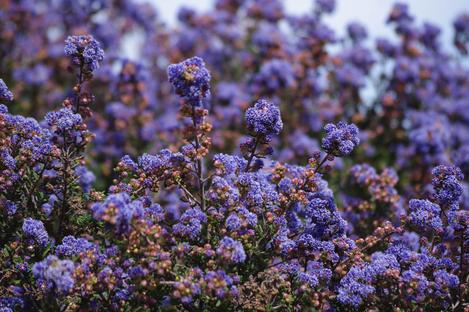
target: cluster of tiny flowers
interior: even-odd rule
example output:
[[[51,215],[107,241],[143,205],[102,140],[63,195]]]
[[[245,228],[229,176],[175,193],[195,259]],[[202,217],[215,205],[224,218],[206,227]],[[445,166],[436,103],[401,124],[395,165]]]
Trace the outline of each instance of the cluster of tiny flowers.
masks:
[[[83,67],[84,70],[88,72],[92,72],[99,68],[99,64],[104,58],[104,50],[100,47],[100,43],[96,40],[90,35],[81,35],[79,36],[69,36],[66,40],[64,49],[65,55],[69,56],[72,60],[72,64],[78,67]]]
[[[177,94],[186,99],[193,101],[199,101],[209,96],[210,94],[210,87],[209,83],[211,78],[209,72],[205,67],[204,61],[199,57],[194,57],[177,64],[173,64],[168,67],[168,79]]]
[[[236,263],[242,263],[246,260],[246,256],[245,252],[241,243],[236,241],[229,237],[224,237],[220,242],[220,244],[217,250],[217,254],[225,261]]]
[[[283,125],[278,107],[264,99],[261,99],[254,104],[254,106],[249,108],[246,112],[246,120],[247,128],[255,134],[253,135],[260,135],[265,136],[274,135],[278,135],[282,129]]]
[[[13,100],[13,94],[8,88],[4,81],[1,78],[0,80],[0,100],[11,101]]]
[[[435,191],[435,196],[437,200],[441,205],[445,205],[450,206],[458,201],[463,192],[463,188],[461,182],[464,178],[464,177],[461,171],[458,167],[441,165],[432,169],[432,184]]]
[[[74,263],[70,260],[61,260],[54,255],[50,255],[42,261],[37,263],[32,267],[32,271],[34,276],[37,280],[38,285],[45,287],[50,290],[55,290],[59,293],[66,293],[70,291],[73,287],[74,283],[73,274],[75,268]]]
[[[288,11],[285,0],[217,0],[205,12],[187,7],[179,9],[177,25],[167,24],[151,5],[137,0],[115,1],[88,1],[10,1],[1,1],[0,55],[0,140],[0,312],[36,311],[463,311],[468,306],[469,190],[469,75],[467,60],[469,45],[469,14],[461,14],[454,20],[454,50],[442,41],[442,28],[430,22],[419,23],[406,3],[395,3],[386,21],[396,35],[392,40],[378,38],[373,46],[371,32],[359,20],[347,24],[343,32],[335,32],[327,22],[339,3],[335,0],[315,0],[311,11],[298,16]],[[131,43],[138,58],[128,59],[121,53]]]
[[[419,228],[420,231],[428,231],[441,232],[443,224],[440,218],[441,210],[439,206],[427,200],[422,200],[414,199],[409,202],[409,211],[410,209],[409,220],[410,224]]]
[[[322,140],[322,147],[327,153],[338,157],[342,157],[350,154],[353,150],[360,142],[359,135],[359,131],[355,124],[348,124],[344,122],[340,122],[336,125],[332,124],[327,124],[324,128],[326,134]]]
[[[49,240],[49,237],[44,225],[41,221],[32,219],[33,218],[28,218],[26,219],[25,219],[23,224],[22,229],[26,237],[27,237],[34,240],[33,241],[37,244],[42,247],[44,247],[48,244]]]
[[[132,220],[143,213],[142,203],[139,201],[132,201],[130,197],[127,193],[119,193],[117,194],[113,194],[107,197],[105,201],[101,203],[95,203],[91,208],[94,218],[112,224],[118,233],[125,233],[129,231]]]

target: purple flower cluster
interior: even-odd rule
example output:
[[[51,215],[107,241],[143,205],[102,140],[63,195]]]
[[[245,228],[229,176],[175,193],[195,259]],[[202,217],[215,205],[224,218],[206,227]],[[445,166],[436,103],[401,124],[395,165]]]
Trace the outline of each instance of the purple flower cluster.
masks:
[[[370,296],[376,292],[376,289],[371,284],[379,278],[384,278],[394,270],[399,270],[399,263],[394,255],[377,252],[372,255],[370,263],[362,267],[352,267],[345,277],[341,281],[339,291],[338,300],[342,303],[354,307],[358,307],[364,303]]]
[[[32,271],[34,276],[37,280],[37,282],[40,287],[45,287],[49,291],[55,291],[59,294],[65,294],[71,291],[74,285],[74,281],[73,274],[75,268],[74,263],[70,260],[61,260],[55,256],[51,255],[42,261],[37,263],[32,267]]]
[[[131,223],[133,219],[137,218],[143,214],[143,209],[142,202],[138,200],[133,201],[127,193],[116,193],[108,196],[104,202],[93,204],[91,208],[95,219],[111,224],[114,228],[116,233],[120,234],[124,234],[130,230]]]
[[[359,135],[359,131],[357,127],[353,124],[348,124],[344,122],[340,122],[336,125],[332,124],[327,124],[324,128],[326,134],[322,140],[322,147],[327,153],[338,157],[342,157],[350,154],[353,150],[360,142]]]
[[[370,44],[369,31],[360,21],[349,23],[344,32],[334,32],[325,16],[336,10],[336,0],[316,0],[312,11],[298,16],[285,10],[281,0],[218,0],[207,12],[181,7],[176,26],[166,24],[150,5],[137,0],[115,1],[94,0],[91,4],[84,1],[50,1],[47,7],[36,1],[6,1],[2,6],[0,27],[2,79],[0,83],[0,102],[8,100],[10,106],[0,105],[0,311],[138,311],[157,310],[252,311],[260,309],[284,311],[389,311],[464,310],[468,295],[469,171],[469,105],[467,51],[469,42],[467,13],[459,16],[454,24],[454,50],[441,39],[443,27],[413,18],[408,4],[395,3],[387,20],[397,36]],[[136,35],[145,45],[136,45],[137,60],[123,58],[123,50]]]
[[[368,34],[366,28],[361,24],[357,22],[352,22],[354,23],[350,23],[347,27],[347,31],[350,38],[355,42],[359,42],[367,38]]]
[[[274,135],[278,135],[283,128],[283,124],[278,107],[264,99],[261,99],[254,104],[254,106],[249,108],[246,112],[246,116],[245,116],[247,127],[254,135],[267,136]]]
[[[239,242],[229,237],[224,237],[220,242],[219,246],[217,249],[217,253],[223,261],[227,261],[231,263],[243,263],[246,259],[246,255],[242,243]]]
[[[99,68],[99,64],[104,58],[104,52],[100,45],[98,41],[94,39],[92,35],[82,35],[78,36],[69,36],[65,41],[65,45],[64,49],[65,55],[69,56],[72,60],[72,64],[78,67],[83,67],[84,70],[88,72],[93,72]]]
[[[253,87],[257,92],[257,89],[261,90],[265,90],[267,93],[270,92],[282,89],[292,87],[295,81],[294,76],[293,70],[290,64],[283,60],[278,59],[274,59],[267,62],[262,65],[259,72],[253,79]]]
[[[441,165],[432,169],[432,184],[435,191],[435,196],[437,200],[440,205],[448,207],[454,204],[457,204],[463,192],[463,188],[461,182],[464,178],[464,177],[461,171],[458,167]]]
[[[25,218],[22,228],[23,232],[25,236],[33,240],[35,244],[40,245],[38,246],[44,247],[48,244],[49,240],[49,237],[44,225],[41,221],[32,219],[33,218],[27,218],[26,220]]]
[[[84,193],[89,193],[91,189],[92,185],[95,181],[96,178],[92,171],[88,170],[85,166],[79,166],[75,168],[75,173],[79,178],[80,185],[83,190]]]
[[[13,100],[13,94],[8,88],[4,81],[0,78],[0,100],[11,101]]]
[[[316,5],[319,10],[323,12],[330,13],[332,13],[335,9],[336,5],[336,1],[334,0],[316,0]]]
[[[73,236],[67,236],[63,238],[63,239],[61,244],[56,247],[56,255],[59,256],[70,257],[75,256],[94,248],[96,246],[83,238],[76,238]]]
[[[209,71],[206,69],[204,61],[199,57],[194,57],[177,64],[173,64],[168,67],[168,78],[176,93],[182,97],[191,101],[200,101],[210,96],[210,85],[209,85],[211,77]]]
[[[443,224],[441,218],[440,219],[441,210],[439,206],[427,200],[412,199],[409,203],[409,208],[410,212],[409,217],[409,221],[411,225],[417,227],[421,231],[437,232],[441,232]]]
[[[179,235],[185,237],[195,240],[199,237],[202,231],[203,224],[207,222],[207,217],[203,212],[196,208],[192,208],[185,211],[181,216],[178,223],[173,226],[173,231],[175,235]]]

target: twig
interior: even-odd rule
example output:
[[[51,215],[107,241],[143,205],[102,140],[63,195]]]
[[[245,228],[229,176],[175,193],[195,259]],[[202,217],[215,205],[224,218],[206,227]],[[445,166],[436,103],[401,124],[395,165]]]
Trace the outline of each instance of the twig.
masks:
[[[248,159],[247,166],[246,164],[245,172],[248,172],[250,168],[251,163],[255,155],[256,150],[260,141],[260,138],[258,134],[255,138],[255,142],[253,147],[251,151],[251,153]]]
[[[196,165],[198,182],[200,195],[200,201],[199,205],[201,206],[202,211],[205,211],[205,189],[203,181],[203,168],[202,159],[198,157],[197,153],[200,147],[200,144],[197,132],[197,125],[195,107],[194,105],[190,105],[192,106],[192,118],[194,129],[194,138],[196,149]]]

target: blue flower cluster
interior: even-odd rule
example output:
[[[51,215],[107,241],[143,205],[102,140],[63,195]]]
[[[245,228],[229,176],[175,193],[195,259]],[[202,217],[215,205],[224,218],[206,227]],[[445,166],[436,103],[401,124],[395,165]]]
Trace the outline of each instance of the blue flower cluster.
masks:
[[[463,188],[461,182],[464,178],[464,177],[461,171],[458,167],[441,165],[432,169],[432,184],[435,191],[435,196],[439,204],[443,206],[449,207],[453,205],[453,204],[457,204],[460,198],[463,193]]]
[[[12,101],[13,99],[13,94],[8,88],[4,81],[1,78],[0,80],[0,100]]]
[[[217,249],[217,253],[223,261],[226,261],[230,263],[243,263],[246,259],[246,255],[242,243],[239,242],[229,237],[224,237],[220,242],[219,246]]]
[[[427,200],[422,200],[412,199],[409,203],[409,211],[410,209],[409,220],[410,224],[416,226],[422,231],[429,231],[437,232],[442,231],[443,224],[440,217],[441,213],[441,210],[439,206]]]
[[[44,287],[48,289],[53,292],[56,292],[60,294],[67,293],[71,291],[74,285],[73,273],[75,268],[74,263],[70,260],[61,260],[55,256],[51,255],[42,261],[35,264],[32,268],[33,275],[37,279],[37,283],[39,287]]]
[[[254,104],[254,106],[249,108],[246,112],[246,123],[249,130],[253,132],[253,135],[267,136],[274,135],[278,135],[282,129],[283,125],[278,107],[271,103],[263,99],[261,99]]]
[[[454,50],[441,41],[442,28],[429,22],[420,24],[405,3],[395,3],[386,21],[397,35],[393,39],[377,38],[375,46],[361,21],[350,22],[343,33],[335,33],[326,21],[337,5],[336,0],[315,0],[312,12],[296,16],[285,9],[283,0],[217,0],[207,12],[181,7],[176,26],[164,23],[151,5],[137,1],[95,1],[49,1],[46,9],[39,1],[3,1],[1,14],[0,103],[0,119],[0,311],[305,311],[463,311],[468,299],[469,173],[469,72],[466,60],[469,46],[469,17],[463,13],[454,21]],[[145,44],[135,46],[138,60],[123,59],[122,50],[136,34]]]
[[[26,219],[25,219],[23,224],[22,229],[26,237],[31,238],[35,244],[40,245],[38,246],[44,247],[48,244],[49,240],[49,237],[44,225],[41,221],[32,219],[33,218],[28,218]]]
[[[327,124],[324,128],[326,134],[322,141],[322,147],[327,153],[338,157],[342,157],[350,154],[353,150],[360,142],[359,135],[359,131],[355,124],[348,124],[344,122],[340,122],[336,125],[332,124]]]
[[[65,55],[69,56],[72,60],[72,64],[78,67],[82,67],[87,72],[92,72],[99,68],[99,64],[104,58],[104,50],[100,47],[100,43],[96,40],[90,35],[81,35],[79,36],[69,36],[65,41],[65,45],[64,49]]]
[[[143,206],[140,200],[132,201],[131,197],[126,193],[116,193],[118,194],[113,194],[107,197],[105,201],[101,203],[95,203],[91,208],[94,218],[96,219],[113,225],[117,233],[123,234],[128,232],[133,218],[136,218],[143,214]]]
[[[210,96],[210,87],[209,83],[211,78],[208,70],[206,69],[204,61],[199,57],[194,57],[177,64],[173,64],[168,67],[168,78],[176,93],[182,97],[191,101],[200,101]]]

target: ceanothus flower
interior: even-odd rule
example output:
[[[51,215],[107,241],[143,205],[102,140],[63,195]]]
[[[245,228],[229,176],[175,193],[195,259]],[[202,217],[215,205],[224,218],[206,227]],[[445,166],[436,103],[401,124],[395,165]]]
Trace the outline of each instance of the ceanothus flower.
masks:
[[[439,214],[441,210],[439,206],[427,200],[413,199],[409,201],[409,207],[410,213],[408,217],[410,224],[420,230],[426,232],[441,232],[443,224]]]
[[[281,117],[279,108],[266,100],[262,99],[257,101],[254,106],[249,108],[246,112],[245,117],[248,129],[254,133],[252,134],[265,136],[274,135],[278,135],[283,127],[283,123]]]
[[[203,224],[207,222],[207,218],[206,214],[199,209],[195,208],[190,208],[185,211],[180,218],[178,223],[173,226],[173,233],[179,236],[186,237],[193,240],[197,239],[200,235],[202,230]]]
[[[412,83],[418,80],[419,76],[419,66],[417,62],[410,58],[405,56],[399,56],[395,59],[396,64],[393,70],[394,78],[400,82],[407,83]]]
[[[94,203],[91,207],[95,220],[103,221],[112,225],[115,229],[115,233],[122,234],[128,232],[130,229],[132,220],[143,216],[144,212],[143,206],[141,200],[135,200],[133,201],[127,193],[119,193],[115,194],[112,194],[107,197],[104,202]]]
[[[220,174],[224,176],[233,174],[238,173],[244,169],[247,163],[246,160],[238,156],[224,154],[216,154],[213,158],[215,167]]]
[[[368,34],[366,28],[360,23],[357,22],[353,22],[347,25],[347,31],[349,36],[354,42],[358,42],[363,40],[367,38]]]
[[[362,267],[354,265],[340,282],[340,286],[338,290],[338,300],[342,303],[357,308],[365,302],[366,302],[368,297],[376,292],[376,286],[373,285],[379,277],[383,276],[391,270],[396,270],[400,268],[400,266],[395,256],[391,254],[387,254],[380,252],[375,252],[371,258],[371,262],[366,264]]]
[[[382,54],[387,57],[392,57],[396,54],[397,50],[397,47],[387,39],[383,38],[378,38],[376,41],[376,49]]]
[[[455,33],[454,36],[454,42],[456,47],[463,55],[467,55],[468,53],[467,45],[469,42],[469,14],[467,13],[463,13],[460,15],[454,20],[453,25]]]
[[[355,66],[349,63],[345,63],[344,65],[336,69],[336,78],[338,82],[341,86],[348,87],[359,88],[364,86],[364,75],[362,71]]]
[[[350,170],[350,174],[353,181],[354,182],[358,184],[363,186],[367,186],[371,184],[373,182],[379,177],[376,171],[373,167],[366,163],[362,164],[357,164],[351,167]]]
[[[327,13],[332,13],[335,9],[336,5],[336,1],[334,0],[316,0],[315,2],[317,7],[319,11]]]
[[[45,115],[45,120],[49,127],[56,129],[61,133],[72,131],[76,130],[76,127],[82,123],[82,118],[80,114],[73,113],[72,109],[67,108],[63,108],[58,111],[50,112]]]
[[[207,196],[212,202],[215,202],[221,206],[226,207],[234,207],[239,200],[240,195],[238,189],[231,186],[228,181],[221,177],[215,176],[210,187],[208,191]]]
[[[326,198],[323,199],[319,198],[313,198],[311,199],[303,212],[308,222],[307,227],[308,229],[315,238],[326,240],[340,236],[345,232],[346,222],[340,215],[332,198]]]
[[[329,123],[323,128],[326,132],[325,136],[322,140],[322,147],[327,153],[338,157],[342,157],[350,154],[357,145],[359,144],[360,140],[358,136],[359,132],[358,128],[353,124],[348,124],[344,122],[340,122],[336,125]]]
[[[230,231],[234,231],[241,227],[241,220],[238,216],[237,214],[232,214],[226,219],[225,224],[226,228]]]
[[[462,182],[464,178],[463,174],[459,168],[454,166],[449,166],[441,165],[436,167],[432,171],[432,184],[435,191],[435,196],[440,204],[444,206],[448,206],[454,203],[457,203],[463,192]]]
[[[182,97],[194,101],[199,101],[210,96],[210,81],[211,77],[209,72],[205,66],[205,63],[202,58],[198,57],[191,57],[193,58],[187,59],[180,63],[168,65],[168,78],[176,93]]]
[[[310,287],[316,287],[320,282],[327,283],[331,279],[332,275],[332,271],[324,266],[324,264],[320,261],[308,261],[305,272],[299,273],[298,277],[300,281],[309,284]]]
[[[287,236],[291,233],[290,232],[289,230],[285,228],[281,228],[279,232],[274,238],[274,240],[279,249],[281,255],[286,256],[288,256],[296,251],[298,247],[298,243]]]
[[[454,20],[453,25],[454,28],[457,33],[468,33],[469,31],[469,14],[465,13],[464,13],[460,15]]]
[[[75,169],[75,174],[79,177],[79,181],[80,185],[82,188],[84,193],[89,193],[91,189],[92,185],[96,179],[96,178],[92,171],[88,170],[86,166],[77,166]]]
[[[92,35],[82,35],[78,36],[69,36],[65,41],[65,45],[64,49],[65,55],[70,56],[74,65],[78,67],[82,66],[85,71],[92,72],[99,68],[99,64],[104,58],[104,52],[101,48],[99,42],[94,39]]]
[[[57,141],[61,144],[65,144],[65,142],[72,142],[73,144],[80,145],[84,142],[89,139],[90,133],[86,130],[86,126],[83,122],[83,120],[80,114],[74,113],[71,109],[67,108],[63,108],[59,110],[47,113],[44,119],[51,132],[51,136],[53,141]]]
[[[218,270],[216,271],[209,271],[205,274],[204,279],[204,291],[205,293],[217,298],[223,298],[227,296],[235,296],[238,294],[238,290],[234,284],[240,282],[236,275],[232,276],[227,274],[224,270]]]
[[[425,300],[426,295],[429,291],[429,285],[430,283],[424,274],[411,270],[407,270],[402,273],[401,281],[409,285],[412,285],[413,291],[410,293],[405,293],[404,295],[408,300],[417,302],[421,302]]]
[[[35,220],[31,218],[26,218],[23,224],[22,229],[26,237],[33,239],[39,246],[44,247],[48,244],[49,240],[49,237],[47,232],[42,221],[38,220]]]
[[[8,114],[8,109],[4,104],[0,104],[0,114]]]
[[[16,168],[17,161],[16,160],[7,150],[2,150],[4,151],[0,151],[0,163],[7,169],[11,170],[15,170]]]
[[[11,101],[13,100],[13,94],[8,88],[4,81],[0,78],[0,100]]]
[[[11,216],[15,214],[17,210],[18,206],[13,202],[9,200],[4,200],[2,204],[3,204],[6,210],[8,216]]]
[[[253,34],[252,37],[252,42],[254,46],[258,48],[260,53],[264,55],[270,51],[274,49],[280,49],[285,42],[285,38],[276,25],[268,23],[261,23]]]
[[[447,289],[453,289],[459,286],[459,279],[456,275],[448,273],[446,270],[438,270],[433,273],[434,280],[435,278],[435,283],[439,292],[447,292]]]
[[[408,6],[407,4],[398,2],[399,3],[395,3],[388,18],[388,23],[391,22],[405,22],[412,21],[413,17],[410,15]]]
[[[281,19],[285,15],[283,4],[280,0],[258,0],[250,3],[250,5],[248,8],[248,16],[256,18],[264,19],[270,22],[274,23]]]
[[[342,304],[347,305],[354,307],[359,307],[368,296],[372,295],[375,291],[375,287],[368,284],[369,281],[364,269],[353,266],[348,272],[341,280],[337,298]]]
[[[437,40],[441,32],[441,28],[436,25],[433,24],[428,22],[425,22],[423,26],[423,30],[421,34],[420,35],[420,40],[421,40],[423,44],[430,48],[435,49],[439,46]]]
[[[353,85],[361,87],[364,81],[362,78],[365,77],[364,75],[369,73],[370,70],[375,62],[375,58],[371,50],[360,45],[356,45],[353,47],[345,51],[341,54],[344,64],[343,68],[350,66],[359,72],[362,73],[362,77],[358,73],[353,75],[355,77],[348,77],[349,80],[355,78],[361,80],[361,82],[353,84],[351,80],[348,84]],[[343,82],[341,80],[340,74],[338,74],[338,78],[339,82]]]
[[[235,212],[237,213],[232,213],[226,218],[225,222],[225,226],[227,230],[232,232],[238,230],[247,226],[251,227],[255,227],[256,226],[258,221],[257,219],[257,215],[251,212],[247,209],[243,207],[241,207]]]
[[[124,155],[121,159],[119,165],[126,170],[135,171],[139,168],[138,167],[137,163],[135,163],[129,155]]]
[[[145,153],[138,158],[137,162],[140,167],[146,172],[155,172],[162,169],[167,168],[170,164],[172,154],[169,150],[165,149],[160,151],[157,155],[153,155]],[[125,159],[126,162],[130,164],[129,160]]]
[[[421,155],[425,162],[430,164],[436,162],[443,162],[446,158],[446,149],[450,146],[451,138],[451,134],[449,130],[450,125],[445,115],[442,115],[431,112],[425,112],[412,114],[413,120],[412,128],[409,132],[409,138],[412,145],[420,156]]]
[[[48,201],[44,203],[41,207],[41,209],[46,216],[47,217],[49,217],[53,211],[54,205],[58,200],[58,198],[55,194],[51,194],[53,195],[50,195]]]
[[[75,282],[73,277],[73,273],[75,269],[74,261],[68,260],[61,260],[53,255],[49,255],[46,259],[42,261],[35,264],[32,268],[33,274],[37,281],[38,285],[44,285],[48,291],[52,291],[56,290],[60,294],[65,294],[71,291],[73,287]]]
[[[242,243],[231,238],[226,236],[221,240],[217,250],[217,254],[222,258],[233,263],[243,263],[246,259],[246,255]]]
[[[281,59],[272,59],[262,65],[259,71],[254,78],[254,84],[262,88],[263,87],[270,92],[274,92],[279,89],[292,87],[295,83],[295,79],[293,69],[289,62]]]
[[[83,238],[76,238],[73,236],[67,236],[63,238],[62,243],[56,247],[56,256],[64,256],[69,257],[78,255],[81,253],[94,248],[95,246],[94,244]]]

